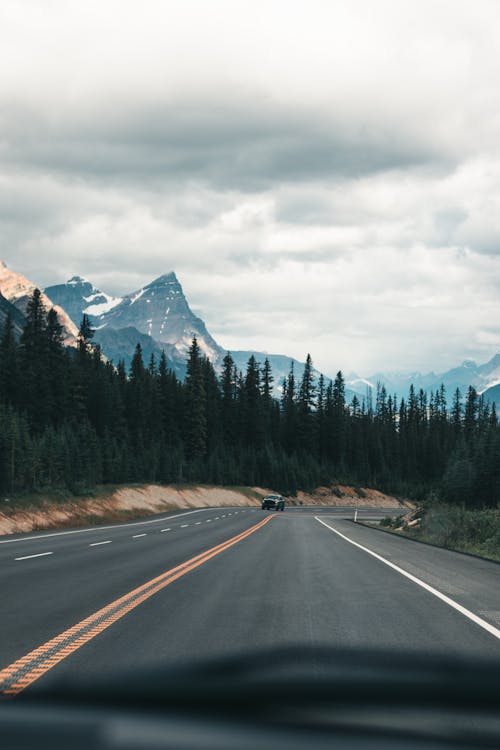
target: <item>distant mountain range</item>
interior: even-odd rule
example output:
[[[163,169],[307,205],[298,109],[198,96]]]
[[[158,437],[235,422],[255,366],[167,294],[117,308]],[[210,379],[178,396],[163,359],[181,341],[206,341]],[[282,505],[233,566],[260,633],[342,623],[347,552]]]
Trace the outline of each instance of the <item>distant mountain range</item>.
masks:
[[[66,345],[75,345],[78,328],[84,314],[88,315],[95,332],[95,341],[100,344],[103,352],[115,364],[121,359],[129,366],[137,343],[141,344],[145,362],[153,355],[157,361],[164,350],[168,365],[181,378],[185,377],[187,353],[194,335],[203,351],[219,369],[226,352],[209,333],[203,320],[195,315],[190,308],[181,285],[173,271],[161,276],[148,284],[122,297],[115,297],[97,288],[90,281],[75,275],[65,283],[47,287],[44,291],[44,301],[47,307],[55,306],[64,331]],[[435,390],[444,382],[449,401],[457,387],[464,396],[469,384],[473,386],[488,399],[500,404],[500,352],[482,366],[470,360],[443,373],[426,373],[378,372],[368,377],[362,377],[352,372],[346,379],[346,397],[349,401],[356,394],[362,397],[375,390],[378,383],[385,385],[387,392],[398,397],[406,397],[411,383],[418,389]],[[36,285],[0,262],[0,326],[10,311],[17,334],[21,333],[27,301]],[[261,364],[268,357],[273,371],[275,394],[279,395],[283,378],[287,376],[293,362],[297,382],[301,379],[304,365],[291,357],[250,350],[230,352],[239,370],[245,370],[248,359],[253,354]],[[315,370],[316,378],[321,374]]]
[[[99,343],[107,357],[116,363],[121,359],[129,366],[136,344],[140,341],[146,362],[152,352],[157,359],[163,349],[171,366],[181,378],[185,373],[187,355],[193,336],[196,336],[202,352],[209,357],[216,367],[220,367],[226,352],[209,333],[204,322],[191,311],[181,285],[173,271],[120,298],[116,298],[95,287],[91,282],[79,276],[75,276],[66,283],[47,287],[44,292],[53,302],[66,310],[74,320],[80,322],[84,314],[88,315],[91,323],[96,330],[95,341]],[[237,367],[244,371],[249,358],[253,354],[261,364],[268,356],[273,372],[275,392],[278,395],[283,378],[287,376],[293,360],[297,381],[302,377],[304,364],[284,355],[277,355],[254,351],[236,351],[231,353]],[[354,391],[347,390],[347,398],[352,398]]]
[[[347,384],[355,390],[376,389],[377,383],[384,384],[389,394],[395,394],[400,398],[407,395],[411,383],[417,390],[421,388],[426,391],[437,390],[444,383],[449,401],[457,388],[465,395],[466,391],[470,385],[474,386],[479,393],[492,400],[492,388],[500,384],[500,351],[486,363],[479,365],[471,360],[466,360],[460,365],[442,373],[437,373],[432,372],[424,374],[417,372],[410,373],[384,372],[378,372],[367,378],[361,378],[354,373],[348,376],[346,380]],[[500,406],[500,400],[497,393],[497,401]]]

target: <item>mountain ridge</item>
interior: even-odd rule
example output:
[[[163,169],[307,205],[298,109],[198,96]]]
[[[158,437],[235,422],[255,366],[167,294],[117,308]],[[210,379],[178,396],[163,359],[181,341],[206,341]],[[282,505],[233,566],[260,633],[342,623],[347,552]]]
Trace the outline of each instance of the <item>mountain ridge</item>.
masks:
[[[37,287],[23,275],[12,270],[2,261],[0,261],[0,291],[4,298],[16,308],[20,312],[25,315],[29,298]],[[50,299],[46,293],[42,292],[41,298],[46,309],[55,308],[58,319],[63,328],[63,336],[65,345],[75,346],[78,334],[78,328],[65,310]]]

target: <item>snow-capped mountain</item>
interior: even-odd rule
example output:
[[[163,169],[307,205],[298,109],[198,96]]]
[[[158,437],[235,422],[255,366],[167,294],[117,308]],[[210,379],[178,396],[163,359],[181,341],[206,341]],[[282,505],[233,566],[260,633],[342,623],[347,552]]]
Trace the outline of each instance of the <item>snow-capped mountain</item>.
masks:
[[[65,283],[47,287],[44,292],[54,303],[64,308],[76,325],[80,324],[84,313],[88,315],[92,321],[97,317],[111,310],[123,300],[107,294],[98,289],[89,281],[79,276],[74,276]]]
[[[28,301],[36,286],[36,285],[20,274],[13,271],[7,267],[5,263],[0,262],[0,293],[24,315],[26,311]],[[54,307],[57,313],[59,321],[63,328],[63,334],[66,345],[75,345],[78,333],[78,330],[67,312],[44,293],[42,291],[42,301],[47,309]]]
[[[142,334],[150,336],[157,345],[184,361],[193,337],[196,336],[201,349],[214,363],[223,351],[209,333],[203,321],[192,313],[175,273],[172,272],[161,276],[148,284],[121,298],[116,298],[98,289],[89,281],[79,276],[74,276],[65,284],[48,287],[45,291],[52,299],[65,308],[73,319],[80,321],[84,313],[88,315],[92,324],[98,331],[97,338],[105,339],[99,332],[108,329],[116,330],[134,328]],[[113,336],[113,340],[116,345],[117,338]],[[124,338],[130,339],[129,332]]]
[[[192,340],[196,335],[201,351],[215,363],[223,351],[208,332],[203,321],[192,312],[175,273],[171,272],[161,276],[143,287],[125,296],[118,305],[94,318],[97,328],[111,327],[116,329],[133,326],[141,332],[150,336],[159,343],[173,345],[178,353],[185,358]]]

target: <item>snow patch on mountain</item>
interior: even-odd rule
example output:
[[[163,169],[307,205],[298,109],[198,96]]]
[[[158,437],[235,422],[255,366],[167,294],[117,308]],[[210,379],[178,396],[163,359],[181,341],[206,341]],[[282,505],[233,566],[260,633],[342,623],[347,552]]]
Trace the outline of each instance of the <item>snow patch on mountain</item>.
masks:
[[[92,303],[89,306],[83,309],[83,313],[92,316],[97,316],[102,315],[110,311],[120,304],[123,298],[116,298],[102,292],[96,292],[88,298],[84,298],[86,302]]]

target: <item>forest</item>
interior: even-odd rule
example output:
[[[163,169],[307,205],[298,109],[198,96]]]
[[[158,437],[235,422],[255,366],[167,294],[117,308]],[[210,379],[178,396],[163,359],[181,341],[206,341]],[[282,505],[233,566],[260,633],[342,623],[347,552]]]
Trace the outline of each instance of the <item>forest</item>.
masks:
[[[129,373],[121,362],[111,364],[93,342],[93,331],[84,315],[76,347],[65,347],[56,311],[44,309],[38,289],[28,302],[25,327],[20,338],[16,338],[11,320],[6,320],[0,339],[0,493],[10,497],[27,493],[62,490],[78,495],[104,484],[149,483],[202,483],[269,487],[288,495],[339,482],[376,488],[418,500],[433,498],[465,507],[496,507],[500,502],[500,429],[494,405],[485,402],[471,386],[464,395],[457,391],[448,399],[444,387],[430,394],[410,388],[407,398],[399,401],[381,386],[372,394],[346,402],[344,380],[340,371],[333,381],[314,377],[312,362],[308,354],[303,375],[297,382],[293,369],[280,385],[280,399],[276,398],[270,362],[259,363],[251,356],[243,373],[237,370],[229,352],[219,373],[201,352],[195,338],[189,350],[186,379],[182,383],[168,367],[165,356],[145,362],[138,344]]]

